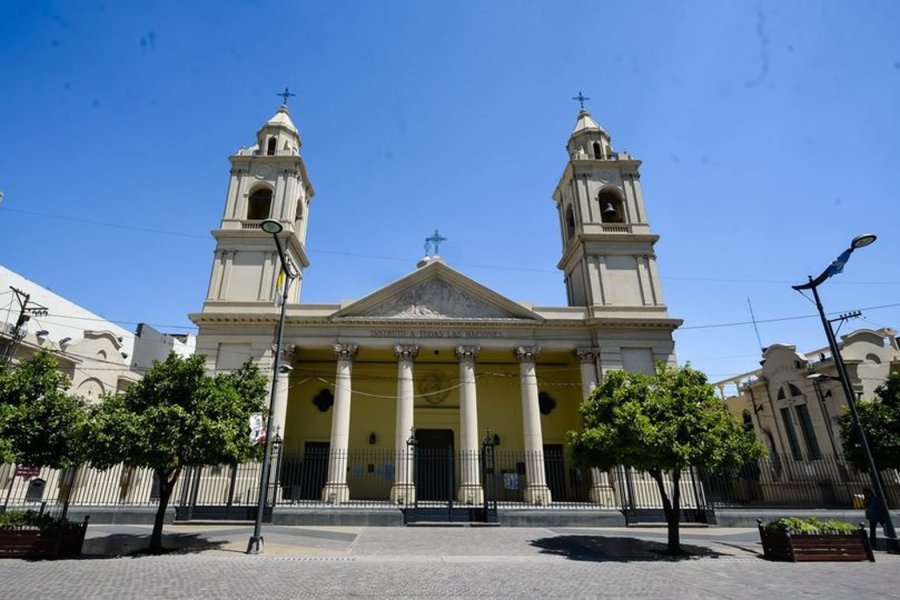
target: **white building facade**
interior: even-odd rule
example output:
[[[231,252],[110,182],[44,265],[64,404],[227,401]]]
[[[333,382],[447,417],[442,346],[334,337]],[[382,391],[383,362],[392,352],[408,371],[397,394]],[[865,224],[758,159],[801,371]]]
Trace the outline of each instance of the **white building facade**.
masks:
[[[343,504],[362,497],[408,504],[418,491],[420,498],[449,494],[464,503],[479,503],[484,496],[482,477],[497,476],[478,467],[476,457],[488,430],[500,447],[521,456],[502,470],[503,482],[514,482],[523,502],[542,506],[573,495],[577,481],[586,480],[586,500],[610,504],[616,480],[602,473],[580,474],[567,463],[566,432],[582,427],[578,407],[606,371],[617,369],[651,372],[656,361],[675,365],[673,332],[682,322],[667,315],[654,250],[658,236],[651,231],[640,183],[640,160],[613,150],[609,136],[584,109],[566,145],[568,159],[553,194],[559,226],[546,235],[561,235],[561,261],[568,301],[567,306],[536,306],[508,298],[454,269],[438,256],[425,257],[410,274],[352,302],[305,305],[301,299],[302,270],[310,264],[305,247],[314,191],[300,153],[301,136],[284,105],[258,131],[255,145],[230,157],[231,171],[221,224],[212,232],[217,243],[207,296],[200,311],[189,316],[198,327],[197,351],[206,356],[209,371],[230,370],[252,357],[272,378],[273,341],[280,310],[276,300],[280,263],[272,237],[259,228],[265,218],[280,221],[286,256],[299,274],[286,309],[284,360],[273,416],[287,455],[295,456],[299,476],[281,475],[285,496]],[[447,450],[448,462],[435,462],[431,471],[408,460],[413,438],[419,453]],[[434,471],[449,482],[424,491],[421,481]],[[311,475],[308,466],[317,452],[328,459]],[[365,475],[378,474],[383,485],[372,487],[360,483]]]

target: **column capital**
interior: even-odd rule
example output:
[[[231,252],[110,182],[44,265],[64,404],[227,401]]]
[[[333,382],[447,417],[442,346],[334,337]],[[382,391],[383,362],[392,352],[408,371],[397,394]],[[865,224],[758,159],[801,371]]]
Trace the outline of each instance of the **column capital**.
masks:
[[[338,359],[351,360],[355,357],[358,352],[358,344],[351,344],[335,343],[333,345],[333,349]]]
[[[520,346],[514,349],[514,355],[519,362],[535,362],[542,349],[538,346]]]
[[[581,363],[593,363],[600,354],[600,348],[596,347],[582,347],[576,349],[574,352]]]
[[[399,344],[394,346],[394,351],[395,357],[399,360],[414,360],[419,352],[419,346],[415,345],[403,345]]]
[[[455,348],[455,355],[459,361],[472,361],[477,360],[480,353],[480,347],[476,346],[464,346],[460,345]]]

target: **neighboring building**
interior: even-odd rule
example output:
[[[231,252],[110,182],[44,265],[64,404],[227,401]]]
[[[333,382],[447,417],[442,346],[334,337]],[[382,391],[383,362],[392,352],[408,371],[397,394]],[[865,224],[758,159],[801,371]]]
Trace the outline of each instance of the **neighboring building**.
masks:
[[[231,169],[222,222],[212,234],[217,242],[208,293],[201,312],[189,316],[198,327],[198,351],[206,355],[210,372],[233,369],[252,357],[272,377],[273,339],[280,309],[275,300],[280,265],[273,239],[259,227],[268,218],[281,222],[286,255],[301,276],[293,285],[284,338],[286,372],[281,375],[273,418],[283,438],[286,459],[281,477],[285,497],[340,503],[353,499],[390,500],[401,505],[412,501],[414,471],[421,500],[441,500],[451,493],[464,503],[480,503],[483,485],[476,458],[487,429],[510,458],[489,472],[503,479],[505,491],[530,504],[547,504],[552,500],[588,500],[578,495],[582,476],[565,458],[565,432],[581,427],[578,406],[605,372],[617,369],[652,372],[655,361],[676,364],[672,334],[682,321],[668,317],[653,247],[659,237],[651,232],[641,188],[638,159],[612,148],[609,135],[582,109],[567,143],[568,160],[553,194],[561,238],[560,269],[564,274],[568,305],[542,307],[512,300],[454,269],[438,256],[425,256],[410,274],[355,301],[338,304],[305,304],[300,301],[302,270],[310,264],[305,248],[313,189],[300,153],[301,137],[283,105],[258,131],[255,145],[230,157]],[[590,499],[609,504],[617,481],[597,472],[590,474]],[[408,455],[411,432],[416,438],[419,461],[432,452],[433,462],[412,464]],[[365,487],[361,482],[374,474],[384,485]]]
[[[91,401],[96,401],[101,395],[122,390],[141,376],[131,368],[131,357],[135,344],[134,334],[94,313],[89,311],[30,280],[4,267],[0,268],[0,360],[17,361],[43,350],[55,356],[59,363],[59,369],[71,379],[70,391]]]
[[[172,335],[160,333],[146,324],[138,324],[136,335],[8,269],[0,267],[0,360],[17,362],[41,351],[49,352],[58,360],[59,370],[71,380],[69,391],[93,403],[103,395],[121,391],[137,381],[154,360],[164,360],[171,350],[185,357],[192,354],[196,338],[192,335]],[[4,504],[34,506],[43,501],[62,501],[65,497],[78,504],[131,502],[145,503],[157,497],[152,475],[147,469],[125,469],[120,465],[102,473],[86,467],[71,471],[62,471],[45,467],[36,475],[16,476],[15,466],[0,464],[0,489],[5,490]]]
[[[707,481],[711,500],[730,506],[778,506],[828,508],[847,508],[859,502],[861,490],[871,485],[867,472],[858,470],[844,459],[840,435],[839,418],[848,408],[830,349],[824,348],[805,353],[797,352],[795,346],[776,344],[764,349],[761,368],[715,383],[726,405],[749,428],[753,429],[768,449],[768,458],[745,465],[737,479],[723,478]],[[900,367],[900,351],[893,329],[859,329],[841,337],[840,348],[853,391],[861,401],[873,401],[875,389]],[[894,470],[881,471],[890,505],[900,503],[900,474]]]
[[[121,391],[139,379],[144,370],[152,365],[153,360],[164,360],[171,350],[185,357],[193,353],[196,340],[194,335],[176,335],[164,334],[143,323],[138,325],[136,334],[125,329],[0,265],[0,360],[18,361],[39,351],[47,351],[57,358],[60,370],[71,380],[70,392],[94,402],[103,394]]]
[[[196,337],[192,334],[173,334],[160,332],[146,323],[138,323],[135,336],[136,340],[132,363],[132,368],[142,372],[152,366],[155,361],[164,361],[172,351],[182,357],[188,357],[194,354],[196,347]]]
[[[829,347],[805,353],[797,352],[795,346],[775,344],[764,350],[761,368],[715,383],[730,410],[745,423],[751,424],[772,455],[799,461],[816,460],[826,456],[842,457],[838,419],[847,406],[840,381],[811,377],[817,373],[835,379],[837,372]],[[860,400],[873,400],[875,389],[885,381],[890,373],[900,367],[900,350],[893,329],[860,329],[840,337],[840,348],[852,388]]]

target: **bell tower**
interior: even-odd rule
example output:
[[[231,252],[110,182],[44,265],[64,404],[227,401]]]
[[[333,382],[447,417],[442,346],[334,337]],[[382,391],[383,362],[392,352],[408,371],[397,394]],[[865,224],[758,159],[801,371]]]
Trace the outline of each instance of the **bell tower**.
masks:
[[[299,301],[303,269],[310,264],[305,251],[309,207],[314,191],[300,153],[301,137],[290,116],[287,106],[283,103],[274,115],[257,132],[255,145],[248,148],[243,147],[230,157],[231,169],[223,216],[220,225],[211,233],[217,242],[204,309],[218,303],[273,303],[279,283],[280,263],[272,236],[259,228],[263,220],[274,219],[283,225],[281,237],[287,258],[300,275],[290,290],[293,302]]]
[[[659,236],[651,234],[642,194],[639,171],[641,162],[625,152],[618,152],[613,149],[610,136],[583,107],[584,96],[578,95],[582,105],[573,131],[567,143],[568,162],[553,195],[558,210],[563,253],[557,267],[563,271],[569,306],[587,306],[594,317],[622,308],[657,313],[666,312],[653,247]]]

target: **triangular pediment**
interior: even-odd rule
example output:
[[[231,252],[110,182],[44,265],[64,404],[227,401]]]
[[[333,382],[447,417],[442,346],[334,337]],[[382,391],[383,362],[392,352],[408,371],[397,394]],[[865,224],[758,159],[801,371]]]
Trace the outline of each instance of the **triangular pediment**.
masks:
[[[541,317],[526,307],[501,295],[439,262],[433,262],[411,274],[369,295],[344,307],[335,314],[334,318],[356,318],[412,320],[541,320]]]

